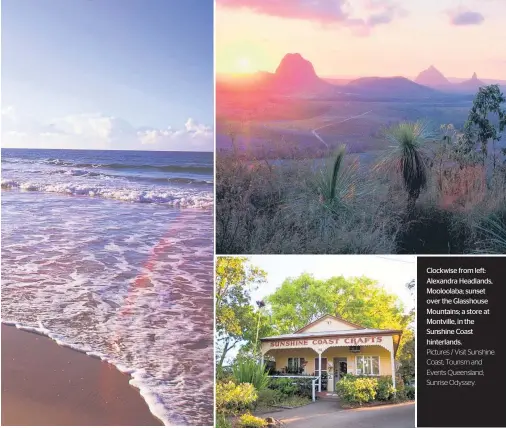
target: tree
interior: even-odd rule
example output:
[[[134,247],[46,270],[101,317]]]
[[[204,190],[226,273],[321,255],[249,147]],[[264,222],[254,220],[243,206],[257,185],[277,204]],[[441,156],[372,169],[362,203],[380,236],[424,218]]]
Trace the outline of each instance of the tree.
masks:
[[[399,363],[399,367],[398,371],[404,382],[410,382],[416,377],[415,368],[415,332],[412,326],[403,332],[400,345],[397,354],[397,360]],[[416,289],[416,280],[414,278],[405,285],[412,295],[413,299],[413,303],[415,303]],[[416,310],[414,306],[409,315],[414,318]]]
[[[414,330],[411,328],[404,331],[400,346],[397,355],[397,361],[399,362],[399,366],[398,373],[402,378],[404,382],[409,382],[413,380],[416,376],[415,369],[415,339]]]
[[[250,330],[255,331],[256,317],[250,301],[250,292],[265,281],[266,273],[260,269],[250,265],[247,258],[241,257],[218,257],[216,264],[216,316],[217,368],[221,369],[227,353],[243,340],[246,332]]]
[[[388,293],[373,280],[364,277],[356,278],[333,277],[327,280],[318,280],[308,274],[303,274],[297,278],[285,280],[281,286],[271,295],[267,297],[266,302],[270,305],[272,329],[278,334],[292,333],[313,321],[327,314],[339,316],[351,322],[371,328],[387,328],[404,329],[409,323],[412,317],[404,314],[402,305],[396,296]]]
[[[503,104],[506,103],[506,99],[500,90],[499,85],[488,85],[490,86],[481,87],[474,99],[472,108],[469,114],[468,119],[465,125],[465,132],[466,140],[480,145],[483,165],[485,165],[486,158],[488,157],[488,144],[491,139],[493,146],[493,169],[496,170],[496,160],[495,145],[501,138],[501,134],[506,127],[506,110]],[[495,124],[491,119],[495,117]]]
[[[403,122],[388,128],[384,134],[384,138],[391,144],[390,150],[386,151],[385,155],[378,165],[380,169],[392,170],[396,173],[401,174],[404,187],[408,194],[408,202],[407,207],[408,213],[412,213],[416,202],[421,192],[425,187],[427,183],[427,160],[428,156],[426,152],[427,143],[431,140],[432,136],[427,124],[423,122],[418,121],[416,122]]]

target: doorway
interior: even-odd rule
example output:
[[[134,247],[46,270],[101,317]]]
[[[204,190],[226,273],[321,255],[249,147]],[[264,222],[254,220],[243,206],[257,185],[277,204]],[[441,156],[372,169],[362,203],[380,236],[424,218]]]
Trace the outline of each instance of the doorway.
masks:
[[[328,383],[327,361],[327,357],[322,357],[321,360],[322,365],[321,372],[321,390],[323,391],[327,391]],[[320,376],[319,363],[319,358],[315,358],[315,374],[316,376]]]
[[[347,374],[347,358],[345,357],[335,357],[334,360],[334,391],[336,390],[335,385],[342,377],[343,376]]]

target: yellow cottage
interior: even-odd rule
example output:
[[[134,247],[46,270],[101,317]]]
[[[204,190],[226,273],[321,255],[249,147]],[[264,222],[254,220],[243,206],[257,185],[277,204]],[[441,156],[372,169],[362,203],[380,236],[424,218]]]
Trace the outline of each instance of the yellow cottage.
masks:
[[[395,357],[399,344],[402,332],[398,330],[371,329],[346,321],[339,317],[326,315],[302,328],[294,333],[262,338],[261,343],[262,362],[267,359],[275,361],[275,370],[282,373],[288,373],[302,375],[313,375],[318,377],[318,391],[326,390],[331,392],[335,390],[335,385],[344,374],[375,376],[391,376],[395,388]]]

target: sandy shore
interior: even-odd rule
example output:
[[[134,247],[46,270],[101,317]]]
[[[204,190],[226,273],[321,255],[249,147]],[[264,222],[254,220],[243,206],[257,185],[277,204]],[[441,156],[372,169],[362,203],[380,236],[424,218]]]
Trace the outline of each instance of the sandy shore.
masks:
[[[120,372],[113,366],[74,350],[60,346],[50,339],[40,335],[19,330],[13,327],[1,325],[1,350],[1,425],[111,425],[115,426],[136,425],[146,426],[163,425],[160,421],[151,414],[147,405],[137,390],[129,384],[129,376]]]

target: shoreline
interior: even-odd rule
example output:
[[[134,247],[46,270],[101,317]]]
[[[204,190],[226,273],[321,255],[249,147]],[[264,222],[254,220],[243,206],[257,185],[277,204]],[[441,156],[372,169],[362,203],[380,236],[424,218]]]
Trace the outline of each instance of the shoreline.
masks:
[[[5,425],[50,426],[50,425],[91,426],[103,425],[110,426],[162,426],[163,422],[153,415],[139,390],[130,384],[130,376],[120,371],[113,365],[74,349],[59,345],[49,337],[41,333],[22,330],[2,322],[1,330],[2,392],[1,400],[2,404],[1,424]]]

